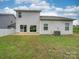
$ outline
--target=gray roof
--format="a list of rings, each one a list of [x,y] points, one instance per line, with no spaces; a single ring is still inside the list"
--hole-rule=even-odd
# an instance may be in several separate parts
[[[71,21],[75,20],[75,19],[63,17],[55,16],[40,16],[40,20],[44,20],[53,21]]]
[[[0,16],[14,16],[12,17],[17,18],[12,14],[8,14],[0,13]]]
[[[18,12],[41,12],[41,10],[26,10],[25,10],[18,9],[14,11]]]

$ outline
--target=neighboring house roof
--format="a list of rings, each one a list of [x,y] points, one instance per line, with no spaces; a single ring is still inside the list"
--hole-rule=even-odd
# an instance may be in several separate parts
[[[14,10],[17,12],[41,12],[41,10],[22,10],[18,9],[20,10]]]
[[[75,19],[63,17],[55,16],[40,16],[40,20],[46,20],[50,21],[48,20],[55,21],[71,21],[75,20]]]
[[[16,20],[16,17],[12,14],[5,14],[1,13],[0,16],[13,16]]]

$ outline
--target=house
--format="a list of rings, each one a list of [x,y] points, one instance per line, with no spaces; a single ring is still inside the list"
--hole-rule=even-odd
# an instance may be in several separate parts
[[[15,10],[16,12],[16,34],[22,34],[20,35],[24,34],[28,34],[27,35],[31,34],[34,35],[47,34],[55,34],[56,31],[59,31],[60,34],[63,35],[73,34],[73,21],[74,19],[62,17],[54,16],[40,16],[40,12],[42,11],[39,10]]]
[[[7,29],[12,27],[15,28],[16,27],[15,23],[16,23],[15,19],[16,21],[16,17],[12,14],[0,14],[0,29]]]
[[[16,21],[16,17],[14,15],[10,14],[0,14],[0,36],[2,36],[11,34],[15,33]]]
[[[20,35],[33,35],[48,34],[58,34],[56,33],[63,35],[73,34],[73,21],[74,19],[62,17],[56,16],[40,16],[40,12],[42,11],[38,10],[15,10],[16,12],[16,18],[14,15],[10,14],[0,14],[0,36],[3,35],[15,34]]]

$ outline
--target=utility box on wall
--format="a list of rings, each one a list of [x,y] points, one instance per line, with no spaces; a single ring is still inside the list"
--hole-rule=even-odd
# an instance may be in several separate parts
[[[58,35],[57,36],[61,35],[61,32],[59,31],[54,31],[54,35]]]

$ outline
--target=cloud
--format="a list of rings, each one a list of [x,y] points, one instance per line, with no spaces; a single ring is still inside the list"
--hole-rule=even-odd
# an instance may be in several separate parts
[[[30,9],[39,9],[43,11],[43,10],[47,10],[50,9],[50,4],[45,1],[41,1],[41,2],[34,4],[34,3],[29,6]]]
[[[16,13],[12,8],[6,7],[2,10],[0,10],[0,13],[2,13],[5,14],[3,13],[8,14],[12,14],[16,15]]]
[[[76,18],[76,15],[78,18],[79,12],[79,6],[68,6],[65,8],[60,8],[53,5],[51,6],[48,2],[44,1],[42,1],[38,3],[33,3],[30,5],[29,6],[29,7],[25,5],[23,6],[14,7],[13,9],[38,9],[42,10],[41,15],[45,15],[58,16],[68,17],[72,18]],[[10,8],[6,7],[7,8],[3,8],[9,10],[9,9],[12,10]]]
[[[5,9],[4,7],[4,12],[10,14],[14,14],[15,16],[16,12],[12,9],[7,7]]]
[[[49,3],[43,0],[15,0],[18,1],[17,3],[26,3],[27,5],[28,3],[32,3],[29,5],[29,7],[28,7],[29,9],[40,9],[40,10],[47,10],[47,9],[50,9],[50,4]],[[25,9],[27,6],[24,5],[24,6],[20,6],[22,8],[23,7],[24,8],[24,6],[25,6]],[[18,7],[17,8],[18,8]]]
[[[77,19],[77,18],[79,14],[79,6],[69,6],[65,8],[63,12],[63,16],[73,18]]]
[[[60,8],[55,6],[53,10],[51,10],[57,13],[58,13],[59,17],[60,16],[66,17],[73,18],[77,19],[76,15],[77,17],[79,14],[79,6],[68,6],[64,8]]]
[[[58,16],[60,15],[56,12],[55,12],[49,11],[51,12],[41,12],[40,15],[43,16]]]
[[[25,6],[21,6],[15,7],[12,9],[30,9],[28,7],[24,5]]]
[[[25,3],[37,3],[41,1],[42,0],[16,0],[17,5],[18,4]]]
[[[25,4],[30,3],[32,3],[28,6],[30,7],[24,6],[26,5],[17,7],[15,8],[20,9],[38,9],[42,10],[41,15],[56,15],[54,16],[58,15],[56,16],[61,16],[65,17],[76,18],[74,17],[79,15],[79,6],[67,6],[64,8],[60,8],[53,5],[49,5],[51,4],[49,3],[45,0],[17,0],[15,1],[20,4],[23,3],[27,3]]]
[[[73,25],[79,25],[79,20],[74,20],[73,23]]]
[[[70,13],[75,12],[73,13],[79,12],[79,6],[67,6],[64,11],[67,12],[72,12]]]
[[[64,13],[63,15],[67,17],[74,17],[79,15],[76,13]]]

